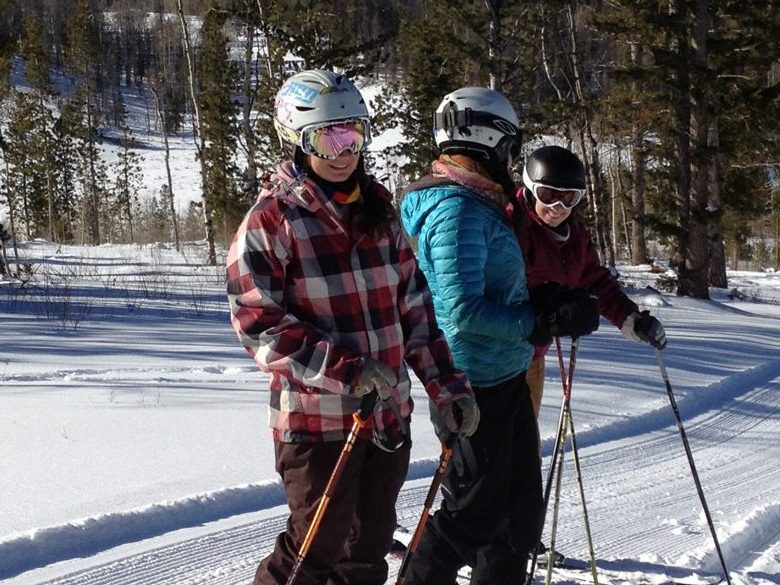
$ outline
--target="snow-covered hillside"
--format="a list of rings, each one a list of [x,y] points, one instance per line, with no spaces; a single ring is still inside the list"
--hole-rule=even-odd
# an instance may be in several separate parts
[[[182,255],[164,246],[79,248],[37,242],[20,246],[37,277],[22,290],[0,281],[0,453],[0,581],[10,584],[247,584],[259,559],[267,553],[285,518],[284,498],[273,468],[273,453],[266,423],[266,380],[239,345],[230,327],[220,269],[202,267],[203,250],[192,244]],[[731,284],[749,300],[732,300],[725,290],[713,290],[713,301],[698,301],[645,290],[652,277],[646,267],[621,267],[631,297],[663,319],[670,341],[664,357],[733,582],[743,584],[780,583],[780,335],[780,274],[731,273]],[[601,583],[633,582],[641,572],[657,583],[668,577],[694,582],[719,579],[720,568],[655,358],[647,346],[626,341],[615,328],[604,321],[600,330],[582,341],[574,379],[572,408]],[[414,462],[399,504],[400,521],[409,528],[415,524],[440,450],[427,418],[422,388],[415,386]],[[567,452],[557,545],[570,558],[583,559],[588,555],[572,458]],[[555,356],[550,355],[541,423],[546,468],[552,448],[562,394]],[[556,575],[556,583],[572,583],[571,577]]]

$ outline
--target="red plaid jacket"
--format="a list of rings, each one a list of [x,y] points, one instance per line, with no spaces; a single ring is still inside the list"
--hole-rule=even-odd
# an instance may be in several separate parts
[[[385,362],[397,372],[399,383],[392,393],[401,416],[409,420],[413,407],[410,392],[411,382],[405,364],[411,366],[431,399],[441,406],[452,400],[454,395],[472,392],[466,376],[454,367],[449,348],[435,322],[429,289],[397,220],[393,220],[377,238],[361,231],[356,216],[348,227],[315,183],[301,175],[296,177],[290,162],[280,166],[245,217],[233,239],[227,262],[227,287],[232,323],[239,339],[261,369],[271,373],[269,421],[276,439],[285,442],[344,440],[351,428],[360,400],[351,395],[365,356]],[[396,415],[380,400],[368,425],[360,432],[369,439],[372,432],[391,437],[399,431]],[[379,183],[371,183],[376,194],[389,198],[389,194]],[[362,206],[356,202],[353,214],[359,214]]]

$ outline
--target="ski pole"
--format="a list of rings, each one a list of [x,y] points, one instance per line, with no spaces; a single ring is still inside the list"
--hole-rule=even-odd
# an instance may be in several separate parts
[[[581,501],[583,512],[583,517],[589,549],[589,553],[591,564],[591,571],[594,585],[598,585],[598,578],[596,564],[595,553],[586,502],[580,462],[577,446],[573,418],[569,411],[569,418],[571,437],[571,442],[573,455],[579,488]]]
[[[330,501],[331,497],[338,482],[361,429],[370,417],[378,397],[375,390],[363,396],[359,408],[353,415],[353,425],[329,479],[314,515],[289,576],[285,585],[292,585],[296,578],[315,536],[319,530],[319,526]]]
[[[423,533],[423,531],[428,519],[430,510],[433,506],[437,492],[447,469],[452,456],[453,445],[458,435],[450,434],[442,445],[442,451],[437,469],[435,473],[424,502],[422,514],[414,531],[409,545],[404,555],[396,580],[396,585],[402,585],[405,581],[405,577],[410,561],[416,550]]]
[[[558,339],[556,345],[560,370],[564,393],[567,397],[565,417],[568,424],[568,429],[571,435],[571,445],[583,512],[583,517],[588,543],[592,577],[594,585],[598,585],[595,555],[584,490],[584,485],[582,474],[570,401],[573,381],[573,366],[571,362],[568,375],[564,380],[564,366],[562,349]],[[549,551],[549,557],[546,582],[550,584],[552,577],[552,566],[555,549],[554,545],[557,526],[560,484],[563,471],[563,461],[564,457],[562,452],[560,460],[556,490],[554,514]],[[565,433],[563,443],[565,449]]]
[[[559,419],[554,447],[545,487],[543,499],[543,510],[540,523],[543,530],[549,503],[556,462],[560,453],[562,439],[565,440],[565,415],[570,398],[570,392],[565,385],[559,416]],[[570,352],[569,365],[569,378],[573,378],[573,374],[576,363],[576,356],[579,342],[579,338],[573,338]],[[535,549],[531,558],[531,562],[526,585],[530,585],[533,581],[533,577],[536,566],[538,554],[538,549]],[[559,366],[561,373],[561,378],[564,379],[565,374],[562,353],[559,353]],[[560,339],[556,337],[556,345],[560,348]]]
[[[663,379],[684,447],[693,478],[698,494],[713,540],[728,585],[731,585],[730,577],[717,536],[712,518],[707,504],[705,498],[703,490],[696,468],[689,442],[685,431],[677,404],[665,366],[661,350],[656,348],[656,356],[658,365]]]
[[[561,440],[561,449],[557,465],[557,473],[555,485],[555,492],[550,537],[550,544],[548,550],[548,561],[546,571],[546,577],[545,581],[546,585],[550,585],[552,581],[553,562],[560,504],[560,496],[565,456],[566,434],[567,434],[569,417],[570,414],[567,406],[564,417],[566,421],[564,426],[563,433]]]

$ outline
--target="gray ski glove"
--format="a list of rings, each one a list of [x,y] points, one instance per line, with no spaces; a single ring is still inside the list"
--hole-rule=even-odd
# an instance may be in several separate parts
[[[621,327],[621,331],[625,337],[631,340],[644,342],[659,350],[663,350],[667,344],[665,330],[659,320],[651,315],[647,309],[641,312],[635,312],[628,316]]]
[[[370,358],[365,358],[365,362],[358,377],[358,380],[353,391],[353,395],[362,396],[375,390],[381,400],[388,400],[392,395],[392,389],[397,385],[398,381],[396,373],[386,363]]]
[[[447,427],[452,433],[469,437],[476,431],[480,418],[480,414],[478,406],[474,398],[469,393],[457,396],[449,403],[440,408],[440,414]]]

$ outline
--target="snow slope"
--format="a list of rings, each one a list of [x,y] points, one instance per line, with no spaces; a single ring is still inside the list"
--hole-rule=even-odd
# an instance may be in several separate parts
[[[220,269],[202,268],[197,244],[179,254],[165,246],[78,248],[35,242],[19,249],[38,272],[23,293],[0,280],[0,526],[0,582],[12,584],[247,584],[258,562],[269,550],[286,517],[283,494],[274,471],[270,436],[265,424],[266,377],[257,371],[230,329]],[[732,300],[726,291],[713,290],[713,301],[696,301],[643,289],[653,279],[645,266],[620,268],[632,297],[663,320],[670,340],[664,358],[733,583],[780,583],[780,333],[780,276],[770,273],[731,273],[732,287],[763,302]],[[626,583],[644,574],[657,583],[669,576],[695,582],[720,577],[720,567],[653,352],[647,346],[627,341],[604,320],[599,331],[582,341],[574,377],[572,407],[588,511],[601,582]],[[413,390],[420,408],[415,412],[413,466],[399,502],[399,516],[404,526],[414,527],[440,450],[427,419],[420,385]],[[587,559],[582,510],[571,453],[567,450],[556,543],[569,558]],[[555,356],[550,354],[541,423],[546,470],[552,450],[562,393]],[[556,583],[572,583],[571,576],[557,575]]]

